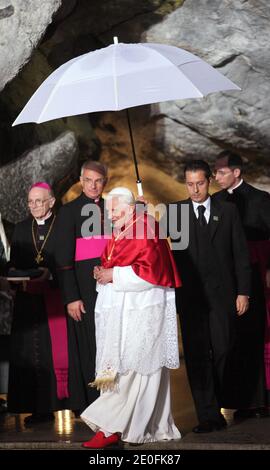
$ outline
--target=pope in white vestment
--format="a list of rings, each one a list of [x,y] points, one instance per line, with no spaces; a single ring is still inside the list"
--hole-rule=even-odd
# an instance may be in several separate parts
[[[157,224],[144,213],[136,217],[133,194],[127,188],[116,188],[109,193],[107,205],[114,228],[114,233],[106,248],[102,258],[102,266],[95,269],[98,295],[95,310],[97,354],[96,361],[96,379],[94,383],[101,391],[101,396],[83,412],[81,417],[90,428],[96,432],[95,436],[83,445],[88,448],[100,448],[115,443],[120,440],[131,443],[140,443],[176,439],[181,437],[174,423],[171,411],[170,382],[169,369],[179,368],[179,356],[174,287],[180,287],[181,283],[167,241],[156,234]],[[149,231],[149,219],[152,227]]]

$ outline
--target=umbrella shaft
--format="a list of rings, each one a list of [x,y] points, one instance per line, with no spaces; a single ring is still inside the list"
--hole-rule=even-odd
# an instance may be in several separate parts
[[[131,143],[133,158],[135,169],[137,179],[137,183],[140,183],[141,181],[139,174],[138,166],[137,161],[135,148],[132,131],[130,119],[129,112],[127,108],[126,113],[127,113],[127,117],[129,132]]]

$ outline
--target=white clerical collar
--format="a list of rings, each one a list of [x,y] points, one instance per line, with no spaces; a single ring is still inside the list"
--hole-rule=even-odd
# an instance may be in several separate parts
[[[243,182],[243,179],[241,179],[239,183],[235,186],[231,188],[227,189],[227,192],[231,194],[232,194],[234,190],[240,186]]]
[[[51,210],[43,219],[39,219],[35,218],[36,221],[38,225],[45,225],[46,220],[51,217],[52,213]]]

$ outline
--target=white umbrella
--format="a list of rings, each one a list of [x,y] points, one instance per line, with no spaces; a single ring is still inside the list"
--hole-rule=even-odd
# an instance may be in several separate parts
[[[30,122],[40,123],[62,117],[100,111],[116,111],[140,105],[174,100],[203,97],[213,92],[231,90],[240,90],[240,88],[200,58],[182,49],[173,46],[149,43],[127,44],[119,43],[115,37],[115,43],[109,46],[77,57],[64,64],[54,71],[41,85],[33,95],[12,125]],[[140,182],[130,124],[129,125],[134,160],[138,184]],[[138,186],[140,195],[142,186]]]

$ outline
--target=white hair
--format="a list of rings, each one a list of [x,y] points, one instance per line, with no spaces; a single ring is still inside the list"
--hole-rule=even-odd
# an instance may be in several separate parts
[[[135,199],[134,195],[128,188],[124,187],[116,187],[107,194],[107,198],[111,198],[116,197],[120,199],[123,202],[129,205],[134,205],[135,203]]]

